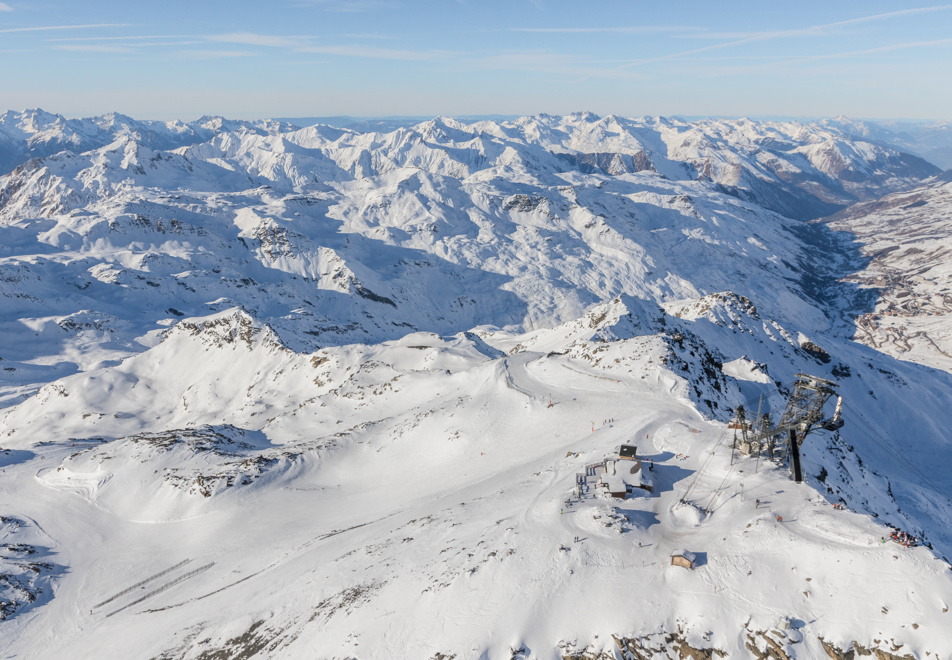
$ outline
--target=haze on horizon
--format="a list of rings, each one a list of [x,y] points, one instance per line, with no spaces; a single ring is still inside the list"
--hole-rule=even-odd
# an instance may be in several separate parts
[[[607,0],[583,4],[550,0],[485,1],[281,0],[275,5],[251,1],[131,3],[108,0],[75,4],[64,0],[0,1],[0,49],[6,60],[2,109],[42,108],[74,117],[118,111],[138,118],[167,119],[216,114],[237,118],[324,116],[410,116],[563,113],[586,109],[601,114],[719,116],[849,116],[888,119],[952,119],[952,4],[905,4],[881,1],[828,3],[814,0],[784,5],[744,1],[729,6],[692,0],[675,6]]]

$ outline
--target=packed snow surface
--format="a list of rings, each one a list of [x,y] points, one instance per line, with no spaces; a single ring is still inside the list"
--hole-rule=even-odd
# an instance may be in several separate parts
[[[888,304],[868,287],[873,267],[910,269],[907,262],[881,265],[876,240],[896,242],[875,223],[916,222],[915,210],[944,208],[947,186],[919,159],[820,125],[608,117],[582,114],[469,124],[441,118],[387,134],[218,121],[119,131],[106,143],[28,161],[0,179],[0,649],[9,657],[282,658],[582,658],[777,657],[812,659],[863,647],[901,658],[945,657],[952,648],[951,408],[952,374],[926,352],[910,357],[856,334],[859,320]],[[843,429],[811,432],[802,443],[803,484],[777,459],[740,454],[728,423],[738,405],[779,418],[798,372],[834,380],[845,402]],[[642,473],[619,499],[595,484],[620,445],[636,445]],[[930,257],[913,288],[939,281],[945,215],[934,211],[928,231],[914,241]],[[804,219],[886,193],[893,195],[817,224]],[[69,129],[88,136],[113,126],[100,118]],[[3,126],[46,120],[7,113]],[[907,545],[890,539],[895,530],[916,538]],[[693,569],[671,564],[683,550]]]

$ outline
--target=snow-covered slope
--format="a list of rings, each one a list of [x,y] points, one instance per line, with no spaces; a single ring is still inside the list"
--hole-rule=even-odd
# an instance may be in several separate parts
[[[720,295],[668,314],[644,301],[615,300],[568,324],[526,336],[485,333],[444,338],[421,332],[381,345],[328,348],[309,355],[288,352],[269,330],[237,311],[178,324],[159,345],[119,365],[63,379],[7,413],[5,443],[31,453],[7,466],[2,491],[19,519],[41,520],[49,553],[69,566],[41,607],[24,603],[6,625],[6,649],[32,657],[86,656],[205,657],[328,657],[555,657],[586,648],[615,658],[613,648],[659,649],[643,657],[678,657],[677,648],[718,649],[734,655],[776,644],[791,658],[820,658],[825,643],[846,650],[853,642],[922,655],[949,644],[944,608],[952,589],[948,566],[923,549],[881,543],[890,523],[926,536],[941,553],[952,548],[946,525],[952,506],[938,492],[950,487],[944,471],[926,467],[925,454],[947,464],[952,448],[912,414],[904,427],[921,441],[902,452],[862,439],[858,425],[884,421],[863,403],[862,389],[874,385],[879,396],[948,397],[952,383],[906,362],[887,380],[874,367],[860,367],[840,382],[853,410],[843,434],[804,444],[809,485],[795,486],[783,466],[733,456],[725,424],[695,412],[735,404],[756,391],[779,398],[773,382],[727,375],[741,362],[756,366],[763,356],[781,380],[799,369],[828,372],[736,296]],[[625,442],[636,444],[655,489],[620,501],[607,498],[587,479],[579,500],[575,476]],[[669,565],[669,554],[684,546],[702,558],[692,573]],[[863,349],[827,344],[840,360],[861,366]]]
[[[881,658],[940,657],[950,649],[951,553],[952,375],[927,355],[915,364],[853,340],[854,319],[876,303],[859,278],[865,256],[846,226],[803,222],[778,212],[785,205],[835,204],[916,185],[926,169],[894,151],[802,125],[605,118],[582,114],[463,125],[443,118],[384,135],[317,127],[292,131],[221,130],[202,142],[169,151],[125,134],[91,150],[31,160],[0,180],[0,565],[0,650],[18,657],[281,658],[616,658],[743,657],[803,659],[875,649]],[[781,414],[796,373],[836,380],[845,401],[843,429],[809,434],[802,447],[805,483],[795,485],[783,463],[738,455],[727,423],[736,407]],[[637,444],[644,490],[616,500],[596,486],[601,462],[622,444]],[[910,532],[924,545],[909,548],[887,541],[892,528]],[[696,553],[692,572],[669,563],[679,548]],[[912,195],[939,204],[939,182],[885,204]],[[793,162],[804,178],[783,178]]]

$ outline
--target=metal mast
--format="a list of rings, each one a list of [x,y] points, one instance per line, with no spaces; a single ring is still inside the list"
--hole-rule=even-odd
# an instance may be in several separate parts
[[[803,480],[800,472],[799,449],[807,435],[815,429],[836,430],[843,426],[842,411],[842,398],[836,391],[837,384],[829,380],[801,373],[796,376],[794,388],[787,402],[785,410],[776,426],[772,426],[767,415],[754,421],[759,425],[748,432],[746,420],[739,425],[742,433],[739,443],[741,451],[747,456],[757,451],[758,456],[765,449],[772,455],[782,455],[785,450],[790,452],[794,477],[798,483]],[[823,408],[832,396],[838,398],[834,413],[831,418],[825,418]]]

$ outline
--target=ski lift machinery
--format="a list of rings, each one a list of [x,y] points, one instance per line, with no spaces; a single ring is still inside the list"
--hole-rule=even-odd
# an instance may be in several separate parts
[[[758,460],[761,453],[767,453],[770,458],[782,459],[789,453],[793,477],[797,483],[802,482],[799,448],[808,434],[817,429],[835,431],[843,426],[842,411],[843,399],[836,391],[837,384],[829,380],[801,373],[796,375],[796,381],[779,422],[774,426],[768,414],[761,415],[759,410],[756,418],[752,421],[748,420],[743,406],[739,406],[729,426],[735,430],[734,447],[740,449],[741,453],[748,456],[757,454]],[[832,417],[825,418],[823,408],[834,395],[837,401]]]

